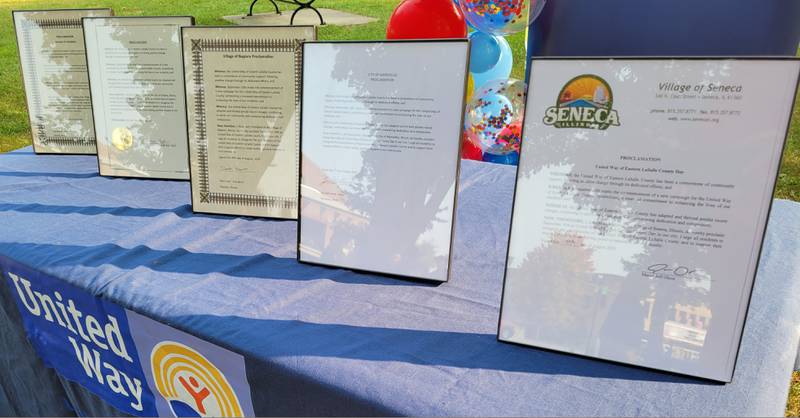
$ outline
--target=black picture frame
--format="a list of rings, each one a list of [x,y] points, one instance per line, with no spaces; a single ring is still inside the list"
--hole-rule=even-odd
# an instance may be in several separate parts
[[[463,145],[464,123],[464,113],[467,99],[466,94],[469,77],[470,49],[470,42],[468,38],[447,38],[443,39],[411,39],[389,40],[362,40],[340,41],[316,41],[304,43],[303,63],[301,71],[304,75],[305,60],[307,56],[305,52],[305,47],[310,44],[390,44],[413,43],[463,43],[467,45],[463,85],[463,92],[460,105],[461,113],[457,151],[455,156],[456,160],[456,167],[451,228],[446,277],[444,281],[396,273],[355,268],[311,261],[301,260],[302,197],[301,191],[302,185],[303,135],[302,130],[304,114],[302,107],[305,100],[301,100],[300,127],[300,175],[298,191],[297,248],[296,246],[297,261],[302,264],[345,269],[358,273],[375,274],[387,277],[405,280],[439,284],[448,282],[451,278],[452,270],[453,249],[459,188],[459,183],[461,164],[461,154]],[[303,80],[300,97],[304,97],[303,92],[305,88],[305,80]]]
[[[736,346],[736,352],[730,380],[717,380],[712,378],[656,368],[637,364],[580,354],[505,340],[500,338],[500,329],[506,290],[510,244],[518,186],[519,174],[519,165],[515,169],[514,186],[506,247],[500,305],[498,313],[496,341],[507,344],[582,358],[644,370],[652,371],[664,374],[690,378],[719,384],[730,383],[735,375],[740,350],[756,280],[768,224],[774,200],[775,190],[783,161],[781,158],[777,165],[764,224],[760,232],[760,242],[758,246],[756,262],[744,312],[744,316]],[[642,61],[670,60],[677,61],[800,61],[800,57],[776,56],[625,56],[605,57],[601,56],[533,56],[527,66],[530,72],[534,71],[533,61],[601,61],[605,62],[617,60]],[[785,129],[781,149],[785,152],[789,131],[792,121],[791,114],[795,106],[793,103]],[[800,87],[800,71],[798,73],[792,98],[796,98]],[[524,122],[521,133],[520,157],[526,144],[524,133]],[[526,95],[526,105],[528,99]]]

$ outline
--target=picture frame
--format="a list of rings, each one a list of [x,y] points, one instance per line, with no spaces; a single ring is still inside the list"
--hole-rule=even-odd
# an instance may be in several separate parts
[[[186,131],[185,102],[183,95],[183,71],[179,40],[180,26],[194,26],[193,16],[117,16],[113,17],[83,19],[91,93],[93,119],[96,130],[98,170],[101,176],[171,180],[189,180]],[[140,28],[131,35],[129,28],[148,27],[146,31]],[[100,45],[101,39],[110,45]]]
[[[86,66],[81,18],[89,16],[113,16],[112,8],[86,8],[82,9],[57,9],[13,10],[12,17],[26,108],[31,129],[31,143],[36,154],[64,154],[91,155],[96,153],[93,123],[89,98],[88,73]],[[46,54],[53,56],[43,62]],[[38,39],[39,46],[34,45]]]
[[[468,40],[464,39],[446,39],[442,40],[421,40],[308,42],[304,44],[303,101],[301,128],[301,164],[300,205],[298,217],[298,260],[302,263],[345,268],[355,271],[379,274],[406,279],[439,282],[446,282],[450,277],[453,235],[455,226],[456,200],[460,162],[461,138],[463,134],[463,115],[469,58]],[[443,108],[448,108],[447,121],[447,135],[440,136],[452,142],[439,160],[444,164],[449,164],[445,170],[450,177],[441,183],[447,184],[448,192],[434,188],[437,200],[446,195],[441,201],[443,209],[427,207],[427,210],[441,213],[445,219],[444,225],[437,225],[440,229],[434,239],[436,243],[432,245],[436,250],[416,248],[412,238],[401,238],[411,253],[404,254],[395,243],[384,248],[375,248],[374,243],[392,239],[393,231],[400,231],[409,236],[415,235],[419,241],[424,229],[436,224],[435,218],[392,216],[385,213],[380,214],[380,227],[370,230],[369,224],[373,219],[366,211],[370,209],[370,199],[375,202],[379,201],[389,213],[397,209],[398,199],[402,200],[402,196],[392,191],[400,189],[399,185],[404,184],[403,192],[408,191],[409,195],[421,193],[424,199],[426,189],[404,183],[400,172],[390,173],[388,161],[378,162],[381,158],[375,157],[375,161],[368,163],[372,167],[378,167],[390,176],[388,181],[398,181],[397,187],[381,191],[379,196],[367,197],[365,193],[357,197],[351,192],[354,200],[360,200],[360,208],[354,210],[345,203],[347,193],[338,184],[327,176],[335,171],[337,175],[347,172],[345,176],[354,175],[356,171],[368,176],[363,165],[358,169],[351,161],[344,164],[332,162],[329,173],[309,153],[309,144],[321,144],[321,138],[310,139],[309,135],[318,135],[310,131],[313,125],[309,125],[309,121],[319,117],[322,109],[309,109],[310,104],[317,106],[327,106],[319,100],[307,96],[310,90],[315,94],[333,94],[328,90],[324,93],[317,92],[321,86],[331,86],[338,83],[336,88],[355,89],[362,89],[363,99],[368,102],[377,92],[369,92],[370,84],[364,83],[363,74],[372,73],[370,82],[394,84],[399,79],[410,81],[415,69],[401,65],[387,65],[389,71],[379,70],[371,71],[367,69],[369,60],[387,60],[385,46],[393,49],[399,46],[406,50],[404,55],[415,54],[418,66],[442,72],[434,75],[429,74],[417,76],[417,80],[424,80],[428,89],[417,85],[412,91],[416,93],[438,91],[430,85],[447,85],[447,103]],[[329,81],[315,84],[309,76],[309,49],[325,46],[335,49],[344,50],[352,49],[357,51],[354,55],[338,61],[332,66],[330,62],[311,57],[316,68],[331,69],[332,73],[320,76],[325,77],[337,77],[333,73],[350,74],[335,82]],[[347,257],[353,250],[340,246],[328,246],[334,240],[347,241],[347,246],[360,246],[356,243],[357,237],[349,235],[348,230],[360,230],[360,241],[369,245],[359,247],[364,249],[371,247],[361,259],[343,261],[341,257],[326,257],[323,252],[332,248]],[[328,145],[334,149],[343,149],[345,154],[353,156],[363,151],[366,157],[371,149],[377,153],[386,151],[385,147],[399,146],[395,143],[415,139],[412,134],[404,139],[394,139],[389,141],[388,145],[381,145],[376,142],[371,145],[357,145],[360,151],[355,152],[346,145],[337,144],[341,138],[335,139]],[[312,214],[321,207],[325,205],[326,214],[337,213],[348,219],[345,223],[344,233],[335,232],[336,225],[326,222],[318,216],[329,216],[318,211],[316,215]],[[420,56],[424,53],[434,55],[433,50],[439,47],[437,58],[443,61],[452,60],[443,66],[424,65],[428,56]],[[334,105],[334,110],[328,114],[328,120],[340,118],[342,109],[339,105]],[[411,100],[418,100],[412,95],[402,95],[399,87],[391,93],[399,97],[407,97]],[[350,120],[341,119],[338,123],[349,124],[359,124],[365,121],[360,119]],[[372,121],[373,125],[390,124],[391,118]],[[399,228],[391,223],[401,223],[407,220],[415,224]],[[433,262],[429,259],[419,262],[430,254],[437,254],[437,261]],[[429,161],[424,159],[414,159],[416,165],[429,167],[422,161]],[[317,216],[316,225],[308,224],[309,216]],[[412,179],[425,178],[425,173],[416,172]],[[313,188],[310,182],[321,182],[326,185]],[[328,242],[320,247],[320,234],[326,235],[322,239]],[[334,129],[329,132],[335,137],[342,134]],[[449,82],[441,83],[445,73],[449,78]],[[366,138],[360,139],[368,142],[379,137],[374,135],[372,139]],[[355,96],[348,98],[335,98],[350,101]],[[408,74],[400,73],[401,66]],[[454,50],[446,52],[448,46]],[[382,235],[379,240],[374,234]],[[367,55],[359,57],[359,52]],[[394,104],[401,107],[407,104]],[[318,241],[309,242],[310,238]],[[365,184],[366,190],[371,187]],[[413,212],[417,208],[408,210]],[[431,48],[426,51],[419,50]]]
[[[193,212],[286,219],[297,219],[297,192],[299,182],[300,91],[301,87],[302,41],[316,39],[316,26],[196,26],[183,28],[181,38],[183,54],[192,195]],[[253,84],[255,78],[262,82]]]
[[[542,57],[531,60],[531,82],[538,86],[529,96],[512,211],[498,330],[499,341],[722,382],[732,381],[741,340],[798,83],[800,63],[796,58],[756,57]],[[721,142],[723,133],[729,149],[740,153],[738,159],[714,160],[716,170],[698,169]],[[730,246],[728,220],[736,223],[746,237],[751,229],[754,239],[746,247]],[[570,106],[602,108],[604,118],[569,119],[585,110],[559,110]],[[747,131],[760,123],[773,128],[748,144]],[[765,114],[759,103],[774,103],[772,124],[751,116]],[[616,204],[614,191],[631,195],[623,204]],[[720,213],[707,222],[693,213]],[[780,101],[765,100],[768,93],[780,92]],[[757,63],[772,63],[774,68],[758,68]],[[673,176],[685,176],[673,186],[670,182]],[[520,210],[529,215],[516,224]],[[597,78],[577,86],[586,76]],[[594,177],[605,171],[611,179]],[[737,189],[734,200],[724,196]],[[668,160],[670,166],[656,167]],[[556,106],[548,102],[556,96]],[[744,202],[757,201],[757,207]]]

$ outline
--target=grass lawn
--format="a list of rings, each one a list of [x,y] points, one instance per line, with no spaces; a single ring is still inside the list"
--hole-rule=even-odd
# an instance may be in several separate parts
[[[60,0],[39,1],[19,0],[0,0],[0,58],[0,153],[30,145],[30,137],[11,18],[11,10],[18,9],[68,8],[91,7],[112,7],[117,15],[194,15],[198,25],[214,24],[218,25],[227,24],[220,16],[245,13],[249,0],[201,0],[179,1],[149,0],[68,1]],[[400,0],[317,0],[315,6],[347,11],[377,18],[377,22],[364,25],[344,27],[328,26],[319,28],[319,37],[324,40],[351,39],[384,39],[387,19]],[[776,193],[777,197],[800,201],[800,107],[795,112]],[[521,78],[523,74],[524,48],[524,34],[516,34],[509,38],[514,55],[515,65],[512,77]],[[792,383],[791,395],[787,407],[787,416],[800,416],[800,374],[795,373]],[[265,0],[256,6],[256,12],[269,12],[271,5]]]
[[[800,201],[800,96],[798,94],[789,133],[787,145],[784,153],[781,171],[779,175],[777,189],[776,193],[777,197],[796,201]]]
[[[112,7],[116,15],[193,15],[198,25],[224,25],[229,23],[220,17],[246,13],[249,0],[202,0],[180,1],[146,0],[89,0],[50,0],[46,1],[30,0],[0,0],[0,38],[0,153],[30,145],[30,136],[18,63],[13,26],[11,22],[11,10],[18,9],[77,8],[88,7]],[[364,25],[342,27],[338,26],[320,26],[319,37],[324,40],[357,40],[384,39],[386,24],[391,13],[400,0],[316,0],[315,7],[332,8],[378,18],[376,22]],[[524,34],[520,33],[509,38],[514,55],[515,65],[513,76],[519,78],[523,77],[524,47]],[[255,12],[270,12],[273,6],[266,0],[262,0],[256,5]],[[308,10],[300,13],[313,13]]]
[[[800,416],[800,372],[795,372],[793,376],[789,396],[787,404],[786,415],[788,417],[796,417]]]

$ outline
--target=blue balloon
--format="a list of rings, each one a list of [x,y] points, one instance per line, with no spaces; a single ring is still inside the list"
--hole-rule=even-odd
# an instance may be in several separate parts
[[[506,39],[501,36],[494,36],[479,32],[474,33],[482,33],[483,35],[492,37],[499,48],[499,56],[492,67],[480,72],[471,72],[473,77],[475,90],[487,82],[494,80],[504,80],[509,78],[513,65],[513,57],[511,49]],[[480,56],[471,55],[469,60],[484,60]],[[484,62],[479,62],[478,66],[486,63]],[[491,56],[488,60],[491,61]],[[472,64],[469,65],[472,69]]]
[[[501,55],[501,49],[500,42],[493,36],[477,30],[469,35],[471,48],[470,53],[470,72],[475,73],[483,73],[495,67],[500,59]]]
[[[515,151],[507,154],[498,154],[484,153],[482,157],[483,161],[497,164],[512,165],[517,165],[519,162],[519,153]]]

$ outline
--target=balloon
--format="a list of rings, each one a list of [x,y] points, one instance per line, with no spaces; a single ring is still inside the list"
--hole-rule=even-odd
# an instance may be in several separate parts
[[[468,31],[472,31],[476,29],[469,23],[471,22],[465,20],[465,21],[468,27]],[[454,4],[459,8],[459,12],[461,10],[460,7],[459,0],[453,0]],[[463,16],[463,13],[462,14]]]
[[[499,56],[493,66],[485,71],[472,73],[476,88],[480,87],[488,81],[502,79],[508,79],[511,73],[513,65],[513,55],[510,47],[507,41],[504,37],[487,35],[483,34],[483,36],[489,36],[496,44],[499,48]],[[471,53],[470,60],[480,60],[481,56],[476,56]],[[475,32],[474,34],[481,32]],[[480,52],[475,52],[479,54]]]
[[[465,142],[472,142],[482,150],[484,162],[490,159],[494,162],[503,161],[507,164],[514,164],[515,158],[512,154],[518,154],[521,141],[522,122],[524,117],[525,93],[525,82],[514,79],[495,80],[478,87],[467,105],[464,130],[467,138]],[[497,158],[486,155],[498,156]]]
[[[519,161],[519,153],[517,152],[501,155],[485,153],[483,154],[482,161],[487,162],[498,164],[513,165],[517,165]]]
[[[474,160],[481,161],[483,158],[483,152],[478,144],[476,143],[465,133],[463,138],[463,142],[461,156],[464,159]]]
[[[520,148],[522,131],[522,121],[517,121],[503,128],[495,137],[495,143],[486,150],[486,153],[497,155],[507,155],[515,152],[518,153]]]
[[[480,31],[495,35],[505,35],[515,33],[526,29],[528,22],[529,1],[537,2],[541,0],[459,0],[459,4],[464,15],[471,25]]]
[[[499,61],[501,57],[501,46],[498,38],[480,31],[476,31],[469,35],[470,43],[470,72],[477,73],[483,73],[493,68]]]
[[[397,6],[392,14],[387,25],[387,39],[417,39],[440,38],[465,38],[467,34],[467,27],[465,19],[458,6],[450,0],[405,0]]]
[[[546,4],[546,0],[531,0],[532,2],[530,6],[529,18],[528,23],[529,26],[538,18],[544,8],[545,4]]]
[[[466,99],[468,102],[471,98],[474,92],[474,87],[475,85],[474,80],[471,74],[468,77],[466,95]]]

